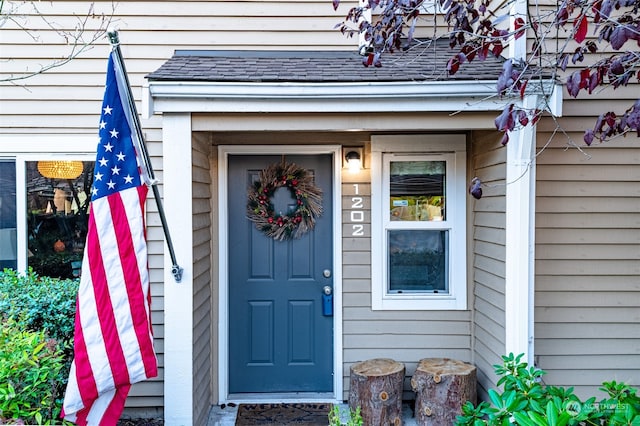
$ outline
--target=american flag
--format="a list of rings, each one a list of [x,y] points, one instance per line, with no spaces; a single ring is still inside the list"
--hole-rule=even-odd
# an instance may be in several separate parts
[[[150,316],[150,300],[144,215],[144,205],[148,189],[137,156],[130,124],[126,119],[136,112],[126,111],[124,79],[116,65],[113,51],[109,58],[105,92],[99,126],[99,138],[92,191],[87,240],[84,252],[80,285],[77,298],[74,344],[74,355],[63,405],[63,417],[80,425],[115,425],[122,412],[131,384],[156,376],[157,370]]]

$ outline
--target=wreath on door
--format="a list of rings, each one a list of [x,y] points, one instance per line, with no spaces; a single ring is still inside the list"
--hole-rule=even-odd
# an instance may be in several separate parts
[[[247,218],[255,224],[256,228],[269,237],[279,241],[298,238],[314,228],[316,220],[322,213],[322,190],[314,185],[313,175],[306,170],[293,163],[281,163],[271,165],[260,172],[259,180],[254,182],[248,191]],[[279,188],[287,188],[295,202],[294,208],[286,212],[276,211],[271,198]]]

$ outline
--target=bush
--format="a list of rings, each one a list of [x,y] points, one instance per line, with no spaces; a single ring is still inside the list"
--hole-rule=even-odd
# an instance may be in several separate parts
[[[67,375],[73,354],[72,345],[74,332],[75,302],[78,286],[78,280],[63,280],[47,277],[39,277],[31,268],[25,276],[9,269],[5,269],[0,275],[0,320],[2,324],[0,339],[0,425],[5,420],[30,424],[56,424],[61,409],[63,395],[67,381]]]
[[[489,390],[490,403],[483,401],[475,407],[468,401],[462,408],[462,416],[458,416],[456,425],[480,426],[485,425],[497,426],[514,424],[524,426],[602,425],[623,425],[640,426],[640,400],[635,389],[623,383],[612,382],[604,382],[600,389],[607,393],[607,397],[597,403],[594,396],[583,402],[575,395],[571,387],[567,389],[553,386],[544,386],[540,381],[545,372],[520,361],[524,354],[517,355],[502,356],[503,365],[494,365],[495,372],[500,378],[496,384],[503,387],[503,391]]]
[[[61,279],[38,276],[31,268],[25,276],[10,269],[5,269],[0,275],[0,317],[13,317],[23,322],[24,326],[33,331],[44,330],[49,337],[65,343],[72,341],[74,332],[75,303],[79,280]]]
[[[56,340],[47,338],[44,331],[36,331],[24,330],[13,318],[9,318],[0,324],[0,424],[6,421],[19,424],[52,424],[58,421],[66,379],[64,368],[64,355]]]
[[[332,409],[328,414],[329,426],[340,426],[344,425],[349,426],[363,426],[363,419],[360,413],[360,407],[357,407],[355,411],[348,408],[343,412],[338,405],[334,405]]]

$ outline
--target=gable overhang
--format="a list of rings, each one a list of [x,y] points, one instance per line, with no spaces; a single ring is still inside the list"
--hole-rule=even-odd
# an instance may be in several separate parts
[[[390,82],[318,83],[270,82],[212,82],[182,81],[149,81],[143,88],[143,115],[149,117],[155,113],[341,113],[375,112],[429,112],[498,111],[510,102],[521,103],[521,99],[514,97],[498,97],[495,91],[496,81],[481,81]],[[539,86],[551,93],[553,86],[549,82]],[[536,90],[526,94],[538,95]]]

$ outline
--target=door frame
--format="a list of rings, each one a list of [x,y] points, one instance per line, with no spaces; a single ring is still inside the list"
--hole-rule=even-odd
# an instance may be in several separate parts
[[[218,288],[218,404],[229,402],[229,331],[228,309],[229,303],[228,280],[228,216],[227,211],[228,183],[228,155],[305,155],[332,154],[332,180],[333,190],[332,211],[326,213],[333,214],[333,285],[334,289],[333,342],[333,393],[311,394],[300,393],[290,394],[251,394],[238,398],[234,395],[233,400],[264,402],[286,402],[301,401],[311,398],[315,401],[324,400],[334,402],[342,401],[343,386],[342,367],[342,257],[341,172],[342,166],[341,155],[342,149],[340,145],[219,145],[218,150],[218,253],[219,265]]]

